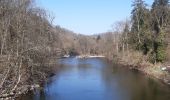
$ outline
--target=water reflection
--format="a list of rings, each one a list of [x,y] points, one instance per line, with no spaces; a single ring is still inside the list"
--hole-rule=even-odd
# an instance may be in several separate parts
[[[132,71],[125,68],[119,67],[121,66],[111,64],[106,61],[103,59],[83,59],[70,58],[66,59],[62,59],[59,61],[59,65],[61,68],[56,74],[55,76],[50,79],[44,90],[45,91],[38,91],[33,95],[26,96],[23,100],[27,98],[35,100],[169,100],[170,96],[170,88],[167,86],[155,80],[148,78],[141,74],[135,71]]]

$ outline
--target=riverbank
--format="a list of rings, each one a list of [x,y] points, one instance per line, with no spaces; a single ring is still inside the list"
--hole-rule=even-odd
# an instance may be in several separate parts
[[[133,70],[133,69],[137,70],[150,77],[152,77],[162,81],[164,83],[170,85],[170,73],[166,70],[164,70],[165,66],[164,68],[165,65],[162,63],[153,64],[151,63],[147,60],[147,56],[144,56],[142,53],[138,52],[134,52],[132,53],[124,53],[124,55],[121,54],[116,57],[115,59],[117,63],[122,65],[124,66],[128,66],[129,68]]]
[[[27,93],[30,91],[32,91],[41,87],[40,86],[39,84],[35,84],[33,85],[26,85],[22,86],[22,88],[16,92],[15,93],[13,92],[6,94],[4,94],[0,95],[0,100],[11,100],[19,98],[19,96]]]
[[[84,54],[86,55],[81,55],[73,56],[74,57],[82,59],[85,58],[105,58],[105,56],[101,55],[88,55]],[[65,55],[61,58],[67,58],[72,57],[69,55]]]
[[[105,56],[101,55],[78,55],[80,56],[76,56],[76,58],[105,58]]]
[[[29,67],[24,67],[27,65],[25,64],[21,67],[23,68],[22,70],[22,74],[23,74],[20,79],[16,86],[15,90],[10,88],[8,88],[8,86],[14,87],[15,83],[13,86],[12,82],[12,81],[10,82],[11,77],[11,75],[8,75],[8,79],[6,79],[3,85],[4,86],[0,88],[1,92],[0,96],[0,100],[21,100],[17,98],[21,98],[19,97],[23,95],[23,94],[27,94],[29,91],[33,91],[37,89],[41,89],[45,86],[44,85],[49,77],[53,76],[54,74],[58,69],[56,62],[56,59],[54,58],[49,59],[48,61],[44,61],[44,63],[42,64],[38,64],[34,66],[34,70],[32,66],[32,70],[30,69],[25,69]],[[12,83],[12,86],[10,85],[9,85],[9,81],[10,83],[11,85]],[[1,65],[2,63],[2,62],[0,63]],[[3,68],[2,65],[1,67]]]

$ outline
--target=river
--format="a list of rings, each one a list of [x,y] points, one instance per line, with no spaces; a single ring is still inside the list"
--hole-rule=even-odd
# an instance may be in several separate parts
[[[129,70],[128,68],[122,67],[119,65],[114,64],[110,63],[103,59],[97,58],[82,59],[72,58],[67,58],[65,59],[61,59],[58,61],[60,69],[56,73],[56,75],[50,78],[43,91],[37,91],[33,94],[34,93],[30,93],[24,96],[23,95],[23,100],[170,100],[170,87],[166,85],[155,79],[150,78],[144,75],[137,71],[133,70]]]

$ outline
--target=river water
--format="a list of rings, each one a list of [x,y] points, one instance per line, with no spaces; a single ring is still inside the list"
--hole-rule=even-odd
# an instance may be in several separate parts
[[[56,75],[50,78],[44,89],[44,91],[37,91],[33,94],[34,93],[30,93],[25,96],[23,96],[23,100],[170,100],[170,87],[158,81],[159,80],[152,79],[136,71],[130,70],[127,68],[119,66],[121,65],[112,64],[103,59],[96,58],[82,59],[70,58],[66,58],[68,59],[62,59],[58,61],[60,69],[56,74]]]

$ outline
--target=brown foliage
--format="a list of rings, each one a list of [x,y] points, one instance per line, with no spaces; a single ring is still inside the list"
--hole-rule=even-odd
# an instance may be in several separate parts
[[[53,41],[55,41],[55,39],[51,39],[54,34],[52,31],[52,27],[49,22],[48,19],[49,19],[44,10],[41,9],[34,6],[32,0],[1,0],[0,3],[0,96],[4,94],[10,94],[15,92],[16,93],[23,88],[24,88],[25,85],[29,85],[37,83],[46,79],[47,75],[46,73],[50,71],[50,62],[49,64],[50,59],[54,57],[55,48],[53,46]]]

